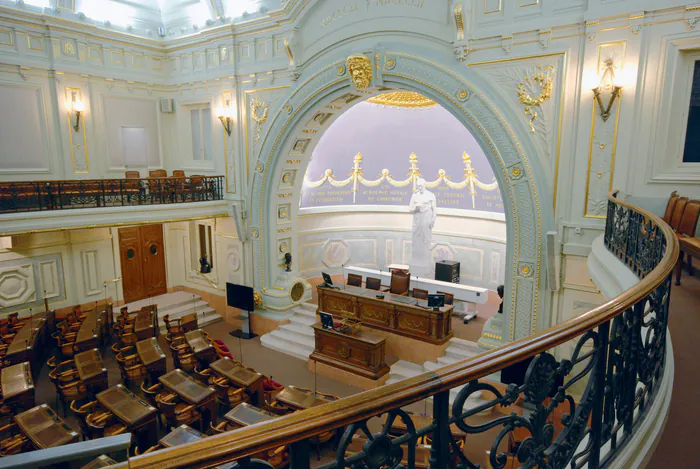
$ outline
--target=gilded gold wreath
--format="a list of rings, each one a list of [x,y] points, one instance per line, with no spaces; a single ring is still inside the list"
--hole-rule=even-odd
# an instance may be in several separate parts
[[[551,97],[553,90],[552,70],[554,70],[554,66],[549,66],[545,68],[538,66],[540,72],[536,72],[529,76],[525,77],[524,81],[517,86],[518,99],[525,107],[525,113],[530,117],[530,124],[531,132],[536,132],[533,123],[537,116],[537,112],[533,108],[539,107]],[[527,85],[537,84],[541,90],[537,97],[532,97],[527,90]]]
[[[256,123],[261,124],[265,122],[267,118],[268,114],[268,105],[258,99],[254,98],[251,102],[251,114],[253,119]]]

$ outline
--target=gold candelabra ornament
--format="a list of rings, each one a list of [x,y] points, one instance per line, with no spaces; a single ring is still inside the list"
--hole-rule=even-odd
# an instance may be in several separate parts
[[[73,127],[74,131],[79,133],[79,128],[80,120],[81,116],[85,110],[84,104],[82,100],[77,97],[77,91],[72,91],[71,93],[70,110],[75,114],[76,118],[76,123]]]
[[[233,111],[230,105],[230,101],[226,100],[225,106],[221,106],[217,107],[216,111],[216,115],[221,122],[228,136],[231,136],[232,130],[232,123]]]
[[[605,67],[599,85],[592,89],[595,98],[600,110],[602,120],[605,122],[609,119],[613,105],[620,96],[623,88],[619,83],[616,83],[615,68],[613,59],[607,59],[603,62]],[[603,90],[612,91],[607,106],[604,106],[602,99],[602,94]]]

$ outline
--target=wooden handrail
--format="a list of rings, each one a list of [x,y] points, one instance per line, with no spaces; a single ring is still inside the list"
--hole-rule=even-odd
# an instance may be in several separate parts
[[[188,444],[135,457],[117,467],[136,469],[204,468],[228,462],[305,439],[314,435],[378,415],[388,410],[407,405],[482,377],[567,342],[608,321],[622,313],[648,295],[664,282],[673,271],[679,252],[678,240],[671,228],[656,215],[615,198],[611,192],[607,198],[648,218],[661,229],[667,241],[665,253],[658,265],[635,286],[589,312],[526,338],[518,340],[460,362],[389,385],[361,393],[300,412],[294,413],[269,422],[210,437]]]

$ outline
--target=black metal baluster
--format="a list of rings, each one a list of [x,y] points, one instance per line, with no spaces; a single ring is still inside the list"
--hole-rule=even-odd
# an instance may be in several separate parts
[[[293,443],[290,447],[290,469],[310,469],[310,445],[308,440],[303,440]]]
[[[444,469],[448,466],[449,456],[450,425],[449,420],[449,391],[444,391],[433,396],[433,419],[435,426],[429,459],[430,465],[430,469]]]
[[[592,446],[588,461],[588,469],[598,469],[600,466],[600,450],[604,443],[603,426],[603,412],[606,390],[608,342],[610,331],[610,322],[607,322],[598,327],[599,348],[596,352],[596,365],[591,379],[594,379],[594,397],[591,418],[591,432],[589,436],[592,440]]]

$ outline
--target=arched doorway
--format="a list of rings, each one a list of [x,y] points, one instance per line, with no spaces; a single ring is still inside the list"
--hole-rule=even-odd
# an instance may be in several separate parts
[[[548,192],[536,158],[526,156],[535,154],[527,139],[517,137],[527,131],[516,126],[514,131],[506,118],[508,114],[495,105],[489,87],[465,68],[454,71],[433,60],[403,52],[401,47],[378,46],[325,63],[290,92],[276,114],[271,116],[270,125],[262,140],[253,171],[250,225],[256,269],[254,284],[268,298],[267,304],[283,308],[285,304],[291,305],[290,293],[297,279],[282,272],[277,254],[281,252],[296,252],[298,241],[294,226],[303,177],[311,153],[324,129],[355,103],[390,90],[415,91],[435,101],[453,114],[476,138],[488,159],[501,189],[506,214],[507,236],[504,315],[505,328],[502,335],[491,338],[494,344],[527,336],[548,324],[544,306],[543,236],[552,224],[551,213],[542,207],[540,194]]]

